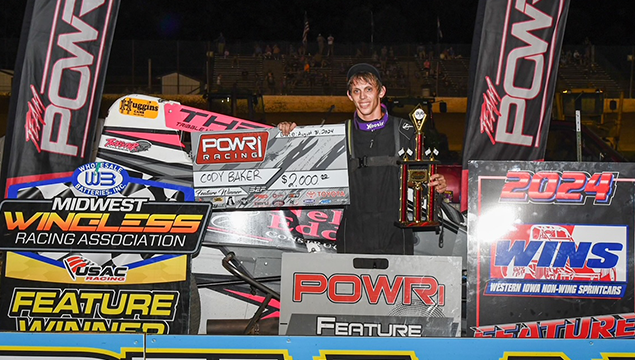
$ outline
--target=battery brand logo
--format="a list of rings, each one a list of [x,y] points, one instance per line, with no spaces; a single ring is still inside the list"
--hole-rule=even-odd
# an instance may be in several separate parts
[[[576,242],[567,228],[563,226],[553,225],[533,225],[530,229],[530,241],[516,239],[498,241],[493,244],[493,277],[523,279],[551,280],[586,281],[617,281],[624,280],[618,274],[620,259],[626,258],[626,248],[624,243],[600,241],[595,242],[585,241]]]
[[[27,112],[25,116],[25,139],[32,142],[38,152],[48,152],[67,156],[83,158],[90,143],[90,127],[94,117],[93,113],[96,109],[93,105],[100,68],[104,62],[103,56],[108,53],[106,46],[106,37],[101,32],[108,32],[108,25],[111,20],[113,1],[105,1],[79,2],[74,0],[58,1],[54,19],[37,19],[48,14],[44,11],[34,16],[34,22],[51,20],[52,26],[48,31],[50,38],[45,54],[40,55],[46,60],[43,66],[39,89],[34,85],[30,85],[31,99],[27,103]]]
[[[153,119],[158,118],[159,106],[158,102],[149,100],[144,100],[132,98],[125,98],[120,101],[119,113],[123,114]]]
[[[129,177],[125,169],[118,165],[106,162],[96,162],[80,166],[74,173],[72,181],[74,188],[83,193],[94,196],[106,196],[115,194],[120,192],[127,187]]]
[[[225,163],[248,162],[262,162],[266,154],[269,133],[265,131],[260,132],[237,133],[231,134],[202,134],[200,140],[196,160],[198,164],[214,164]]]
[[[550,88],[549,80],[554,68],[554,49],[559,26],[563,26],[563,22],[559,21],[559,17],[563,12],[564,0],[549,2],[530,2],[523,0],[509,1],[506,16],[501,28],[506,31],[501,38],[499,60],[495,81],[489,76],[484,76],[487,87],[483,92],[480,119],[480,131],[488,136],[492,144],[504,143],[527,147],[540,145],[540,133],[550,102],[545,99]],[[532,116],[531,121],[537,123],[533,134],[526,134],[528,116]]]
[[[98,282],[125,282],[127,275],[128,267],[124,266],[117,267],[115,266],[100,266],[94,262],[80,255],[74,255],[64,259],[63,262],[65,267],[71,278],[75,281],[79,278],[83,278],[85,281]]]
[[[351,304],[357,303],[364,298],[369,304],[377,304],[381,301],[393,306],[401,298],[401,304],[412,305],[416,300],[428,306],[445,306],[445,285],[439,283],[434,277],[426,276],[395,276],[391,281],[387,275],[379,275],[374,278],[367,274],[360,275],[352,274],[339,274],[328,276],[317,273],[294,273],[293,282],[293,302],[301,302],[305,296],[325,295],[332,303]]]

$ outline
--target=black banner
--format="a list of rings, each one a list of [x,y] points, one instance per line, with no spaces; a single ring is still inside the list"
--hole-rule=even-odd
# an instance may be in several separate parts
[[[466,172],[468,160],[538,160],[544,157],[560,54],[570,0],[554,0],[535,2],[516,0],[479,0],[472,48],[466,124],[463,151],[463,168]],[[467,174],[464,174],[462,185],[467,185]],[[463,196],[463,209],[467,204],[467,198]]]
[[[10,107],[2,173],[2,184],[7,187],[11,184],[55,178],[71,173],[80,165],[88,162],[91,154],[103,85],[120,0],[83,1],[67,0],[30,0],[27,6],[23,26]]]

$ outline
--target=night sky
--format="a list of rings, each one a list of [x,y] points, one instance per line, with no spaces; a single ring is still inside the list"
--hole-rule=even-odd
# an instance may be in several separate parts
[[[222,31],[228,43],[235,41],[300,41],[302,32],[305,11],[310,23],[309,41],[314,41],[319,32],[326,37],[332,33],[338,43],[370,42],[371,33],[377,43],[404,43],[436,41],[436,17],[440,19],[443,36],[441,43],[471,44],[477,1],[407,0],[402,1],[354,0],[268,0],[264,1],[246,0],[122,0],[116,27],[115,39],[156,39],[215,40]],[[565,45],[581,44],[587,36],[596,45],[635,45],[635,2],[622,0],[572,0],[565,35]],[[18,38],[23,17],[26,0],[3,0],[0,30],[0,38]],[[374,24],[374,31],[371,31],[371,18]]]

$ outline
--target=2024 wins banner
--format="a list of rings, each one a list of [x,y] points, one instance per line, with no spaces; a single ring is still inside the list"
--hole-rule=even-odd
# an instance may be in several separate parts
[[[469,191],[470,199],[468,221],[468,323],[470,335],[477,337],[588,338],[631,338],[635,336],[634,326],[633,244],[635,164],[555,162],[514,162],[472,161],[469,165]]]

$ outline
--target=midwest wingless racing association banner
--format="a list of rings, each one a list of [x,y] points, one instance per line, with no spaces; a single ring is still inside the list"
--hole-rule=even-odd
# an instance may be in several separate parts
[[[570,0],[553,0],[534,2],[519,0],[479,0],[472,48],[465,137],[463,150],[462,209],[467,208],[467,161],[472,160],[536,160],[544,158],[552,104],[555,88],[560,54]]]
[[[470,195],[468,247],[468,319],[469,334],[478,337],[553,338],[635,338],[634,320],[633,252],[634,246],[633,230],[635,215],[633,204],[635,177],[635,166],[629,163],[474,161],[470,163]]]
[[[110,48],[119,4],[119,0],[78,1],[74,0],[28,0],[23,26],[10,107],[2,173],[2,187],[8,187],[12,184],[67,176],[80,165],[89,162]]]
[[[196,300],[190,299],[197,294],[191,281],[190,256],[199,252],[212,204],[205,202],[193,202],[193,190],[188,187],[131,177],[123,167],[113,163],[96,162],[82,165],[70,177],[14,185],[9,193],[14,199],[6,199],[0,203],[0,250],[7,250],[0,287],[0,313],[0,330],[27,332],[136,332],[159,334],[185,334],[199,324],[190,318],[190,310]]]

